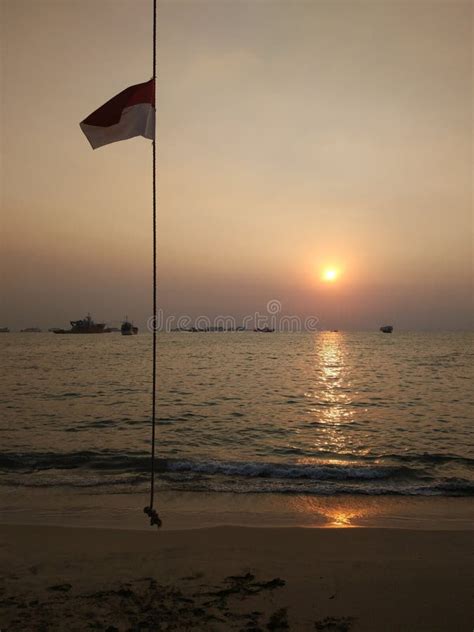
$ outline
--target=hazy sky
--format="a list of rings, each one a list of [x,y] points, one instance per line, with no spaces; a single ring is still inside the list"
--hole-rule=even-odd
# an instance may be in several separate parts
[[[285,313],[318,316],[323,327],[372,328],[388,321],[403,329],[470,328],[472,310],[472,4],[468,2],[418,0],[402,1],[200,1],[160,0],[158,22],[158,155],[159,305],[168,313],[245,315],[264,308],[269,299],[281,300]],[[152,69],[152,0],[0,0],[2,31],[1,248],[2,300],[0,326],[59,326],[90,311],[97,320],[118,321],[126,314],[143,324],[151,309],[151,143],[141,137],[92,151],[78,125],[83,118],[123,88],[150,78]],[[321,283],[321,269],[331,264],[342,272],[336,284]]]

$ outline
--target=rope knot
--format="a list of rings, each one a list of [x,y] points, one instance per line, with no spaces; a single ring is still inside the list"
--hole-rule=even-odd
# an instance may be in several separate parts
[[[148,515],[150,519],[150,526],[154,526],[155,524],[159,529],[162,525],[162,522],[158,515],[157,511],[152,507],[148,506],[147,505],[144,509],[144,513]]]

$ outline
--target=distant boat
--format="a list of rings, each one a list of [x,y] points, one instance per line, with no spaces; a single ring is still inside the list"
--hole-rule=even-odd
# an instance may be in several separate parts
[[[255,327],[254,332],[265,333],[272,333],[276,330],[273,328],[271,328],[267,326],[263,328],[256,328]]]
[[[126,316],[124,321],[121,326],[121,334],[125,336],[137,335],[138,333],[138,327],[134,326],[132,322],[128,321],[128,316]]]
[[[74,321],[70,321],[71,326],[70,330],[59,329],[55,329],[52,331],[56,334],[95,334],[108,333],[108,332],[104,323],[95,323],[91,317],[89,313],[85,318],[80,320]]]
[[[0,333],[9,333],[10,331],[8,327],[4,327],[0,328]]]
[[[41,333],[42,330],[40,328],[36,327],[29,327],[31,328],[26,328],[21,330],[22,333]]]
[[[393,326],[391,325],[385,325],[380,327],[380,331],[384,333],[392,333],[393,331]]]

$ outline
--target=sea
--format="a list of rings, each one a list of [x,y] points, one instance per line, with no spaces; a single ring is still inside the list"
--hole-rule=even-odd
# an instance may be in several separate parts
[[[176,529],[221,524],[328,526],[399,526],[465,528],[474,518],[473,333],[349,332],[319,332],[305,333],[218,332],[214,333],[158,333],[155,498],[165,523]],[[151,334],[126,337],[113,333],[98,335],[55,335],[51,333],[11,333],[0,335],[2,378],[0,388],[0,521],[140,528],[146,524],[142,510],[150,487],[151,411]]]

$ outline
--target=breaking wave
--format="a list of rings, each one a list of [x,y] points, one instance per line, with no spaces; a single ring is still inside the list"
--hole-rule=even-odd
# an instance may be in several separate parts
[[[474,466],[474,460],[446,455],[423,455],[392,455],[362,457],[352,461],[339,458],[339,462],[328,462],[321,456],[309,463],[281,462],[230,461],[166,458],[157,459],[156,468],[162,488],[189,491],[205,491],[251,493],[361,494],[444,495],[449,496],[474,495],[474,484],[469,476],[454,476],[448,466],[460,467],[463,473]],[[87,488],[112,486],[129,492],[145,486],[150,468],[150,456],[142,452],[123,453],[110,450],[63,453],[43,452],[17,453],[0,453],[0,484],[37,487],[66,486]]]

